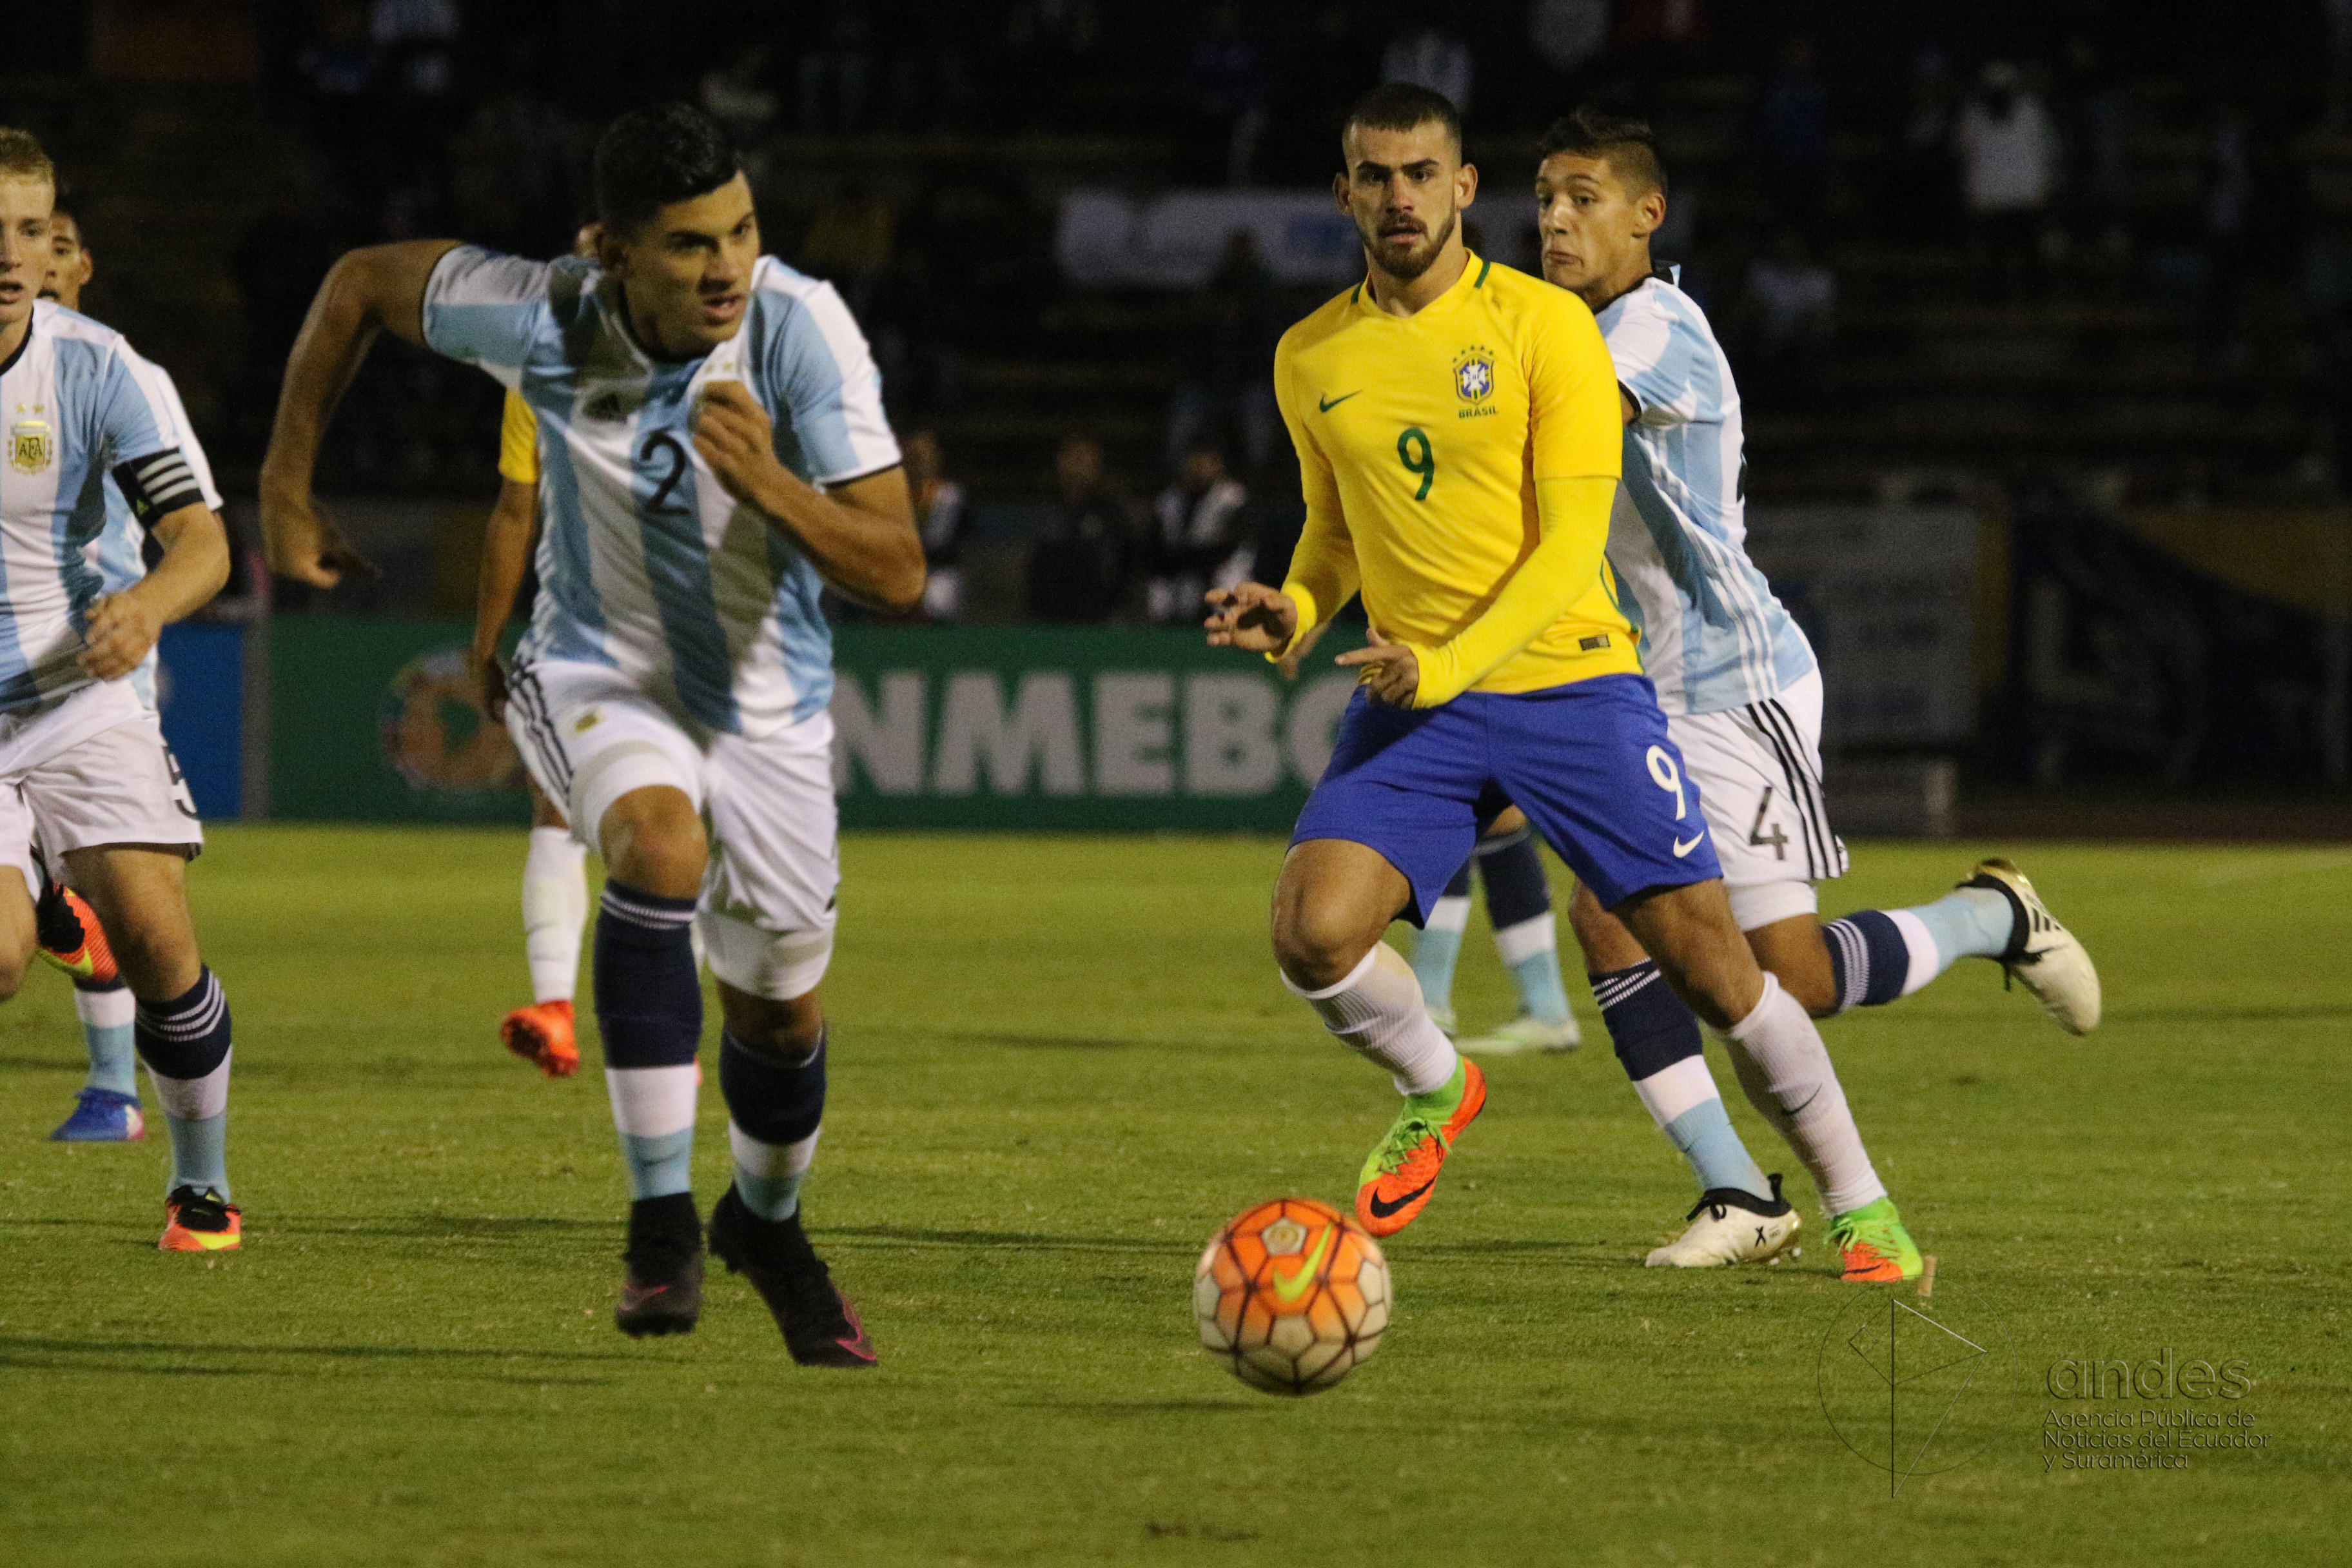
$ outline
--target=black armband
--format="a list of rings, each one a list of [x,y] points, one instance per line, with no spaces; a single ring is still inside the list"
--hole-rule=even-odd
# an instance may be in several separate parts
[[[112,470],[113,478],[128,500],[135,516],[143,523],[151,518],[166,514],[185,506],[204,504],[204,494],[188,462],[178,448],[168,448],[119,464]]]

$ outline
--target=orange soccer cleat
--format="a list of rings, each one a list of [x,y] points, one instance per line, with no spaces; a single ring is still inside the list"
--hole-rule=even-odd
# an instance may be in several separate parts
[[[212,1252],[241,1248],[241,1210],[209,1189],[183,1185],[173,1188],[166,1198],[167,1226],[158,1244],[160,1250]]]
[[[79,980],[109,984],[119,979],[119,970],[101,925],[88,903],[68,886],[52,881],[44,888],[36,908],[38,951],[50,964]]]
[[[1365,1229],[1376,1237],[1393,1235],[1413,1221],[1427,1205],[1441,1169],[1459,1134],[1481,1113],[1486,1095],[1484,1075],[1476,1064],[1465,1058],[1448,1084],[1426,1094],[1406,1096],[1405,1105],[1382,1142],[1367,1159],[1360,1173],[1354,1211]]]
[[[575,1040],[573,1006],[570,1000],[557,999],[516,1009],[506,1017],[500,1027],[500,1038],[509,1051],[533,1064],[551,1079],[572,1077],[579,1069],[580,1057]]]

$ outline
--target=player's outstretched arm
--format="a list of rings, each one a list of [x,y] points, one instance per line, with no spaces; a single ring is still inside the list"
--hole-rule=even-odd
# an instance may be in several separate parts
[[[483,688],[484,707],[493,720],[503,721],[507,695],[504,672],[498,661],[499,647],[508,620],[511,617],[533,542],[538,507],[538,485],[502,477],[500,491],[488,521],[478,577],[476,626],[468,659]]]
[[[692,424],[697,449],[731,495],[761,513],[806,557],[827,584],[851,600],[894,614],[909,613],[920,605],[926,573],[921,543],[903,469],[896,467],[820,490],[791,472],[775,457],[772,421],[740,382],[713,382],[702,395]]]
[[[218,517],[200,503],[175,508],[150,525],[150,531],[163,549],[160,561],[138,584],[96,602],[89,615],[79,668],[98,679],[114,679],[132,672],[153,646],[163,626],[180,620],[212,599],[227,582],[230,561],[226,531]]]
[[[333,587],[347,570],[379,574],[320,511],[311,497],[311,481],[322,432],[379,332],[385,330],[424,347],[423,301],[434,268],[458,242],[429,239],[367,247],[346,253],[332,268],[315,298],[288,363],[270,441],[258,475],[261,520],[270,567],[276,572],[316,587]]]

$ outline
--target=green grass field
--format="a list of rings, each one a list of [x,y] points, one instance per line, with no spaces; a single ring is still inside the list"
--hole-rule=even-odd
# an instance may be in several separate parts
[[[29,1565],[1237,1563],[2323,1563],[2352,1558],[2345,1201],[2352,1111],[2352,850],[2048,847],[2019,857],[2103,963],[2108,1022],[2076,1042],[1975,963],[1906,1003],[1827,1026],[1877,1162],[1954,1301],[2007,1334],[2006,1404],[1969,1404],[1969,1462],[1891,1489],[1825,1420],[1821,1378],[1867,1288],[1838,1285],[1816,1219],[1804,1258],[1774,1268],[1684,1275],[1638,1264],[1689,1203],[1686,1173],[1642,1112],[1590,1014],[1581,1054],[1494,1065],[1492,1102],[1423,1219],[1389,1246],[1401,1310],[1379,1357],[1334,1393],[1296,1403],[1249,1393],[1195,1348],[1187,1289],[1203,1239],[1245,1202],[1291,1190],[1342,1200],[1394,1097],[1279,987],[1263,930],[1277,843],[1255,839],[855,837],[846,845],[831,1105],[809,1220],[885,1355],[873,1374],[796,1369],[748,1287],[718,1273],[699,1332],[635,1344],[609,1326],[625,1198],[598,1072],[548,1084],[497,1047],[495,1021],[525,994],[515,905],[520,835],[516,833],[221,829],[194,875],[198,917],[237,1019],[231,1156],[249,1241],[226,1259],[158,1254],[163,1140],[92,1149],[42,1142],[79,1079],[68,987],[44,972],[0,1016],[0,1562]],[[2152,1402],[2245,1416],[2267,1447],[2189,1455],[2186,1468],[2072,1471],[2044,1463],[2046,1410],[2135,1412]],[[2053,1362],[2165,1351],[2251,1368],[2241,1400],[2057,1402],[2043,1390]],[[1968,866],[1969,847],[1864,846],[1832,907],[1921,901]],[[1475,932],[1458,994],[1473,1024],[1507,1011],[1504,974]],[[714,1080],[705,1090],[697,1184],[706,1207],[725,1184],[724,1115]],[[1734,1116],[1768,1167],[1797,1169],[1733,1090]]]

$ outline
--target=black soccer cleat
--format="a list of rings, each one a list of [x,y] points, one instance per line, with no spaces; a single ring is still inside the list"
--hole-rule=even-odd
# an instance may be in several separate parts
[[[780,1223],[753,1215],[731,1184],[712,1213],[709,1247],[734,1272],[743,1273],[765,1302],[782,1331],[789,1352],[799,1364],[853,1368],[876,1366],[878,1357],[851,1302],[832,1280],[826,1264],[814,1253],[796,1213]]]
[[[631,1209],[624,1284],[614,1311],[615,1327],[634,1338],[689,1332],[696,1327],[700,1310],[704,1273],[700,1222],[690,1194],[684,1193],[635,1201]]]

